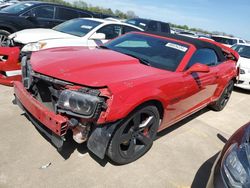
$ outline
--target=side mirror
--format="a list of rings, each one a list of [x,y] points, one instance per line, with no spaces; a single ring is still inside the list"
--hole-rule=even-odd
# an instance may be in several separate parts
[[[31,14],[27,16],[24,18],[31,21],[35,21],[36,19],[35,15],[33,14]]]
[[[106,36],[104,33],[94,33],[90,38],[90,39],[97,40],[105,40]]]
[[[191,73],[195,72],[208,73],[210,70],[209,66],[199,63],[196,63],[190,67],[185,73],[185,75],[191,74]]]

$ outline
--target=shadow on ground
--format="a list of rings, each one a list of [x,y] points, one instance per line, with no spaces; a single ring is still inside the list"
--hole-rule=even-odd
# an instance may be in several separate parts
[[[104,167],[107,163],[110,163],[114,165],[118,165],[114,163],[107,157],[106,157],[103,159],[98,158],[97,156],[90,151],[88,150],[87,145],[86,143],[82,144],[79,144],[74,141],[72,137],[72,132],[70,131],[69,130],[65,137],[66,141],[65,141],[63,146],[61,150],[58,150],[59,154],[66,160],[70,158],[71,155],[76,149],[79,153],[84,154],[88,152],[90,156],[91,157],[98,163],[102,166]],[[201,115],[209,111],[209,108],[205,108],[201,110],[192,115],[177,123],[172,126],[169,127],[157,134],[157,136],[156,140],[164,136],[173,131],[192,120]],[[52,143],[50,139],[45,134],[35,127],[42,136],[57,149]],[[21,115],[25,115],[28,120],[30,118],[24,113]]]
[[[202,164],[202,165],[198,170],[192,183],[191,188],[206,188],[206,185],[208,181],[211,171],[213,165],[216,159],[219,154],[219,152],[218,152]]]
[[[218,152],[202,164],[202,165],[198,170],[192,183],[191,188],[206,188],[206,184],[208,183],[208,180],[210,176],[211,170],[220,152]],[[225,144],[227,141],[228,140],[224,137],[219,133],[218,132],[217,136],[219,140]]]
[[[250,94],[250,90],[247,90],[236,87],[234,87],[234,92],[245,94]]]

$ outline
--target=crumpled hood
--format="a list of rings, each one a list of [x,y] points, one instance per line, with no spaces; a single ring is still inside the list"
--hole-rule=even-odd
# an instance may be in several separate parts
[[[89,49],[81,47],[66,47],[64,48],[56,48],[44,50],[37,52],[33,53],[31,57],[31,63],[32,69],[36,72],[52,77],[62,80],[82,85],[90,86],[95,87],[100,87],[107,86],[113,83],[123,82],[149,76],[154,74],[158,75],[162,73],[166,73],[167,72],[141,64],[138,60],[134,58],[111,50],[101,49]]]
[[[56,31],[52,29],[26,29],[14,33],[9,36],[10,39],[14,38],[14,41],[19,43],[26,44],[33,42],[37,42],[41,40],[56,39],[73,38],[79,38],[79,37],[64,33]]]
[[[240,57],[238,61],[238,63],[240,67],[250,69],[250,59],[242,57]]]

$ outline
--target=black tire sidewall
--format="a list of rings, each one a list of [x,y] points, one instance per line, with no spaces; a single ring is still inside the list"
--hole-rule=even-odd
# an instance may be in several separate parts
[[[219,111],[223,110],[227,104],[229,100],[228,98],[228,100],[224,106],[221,105],[222,100],[224,100],[223,96],[224,96],[226,89],[229,89],[227,88],[232,87],[232,89],[234,84],[233,80],[230,80],[226,87],[224,89],[220,97],[216,102],[215,104],[211,106],[214,110]],[[230,91],[231,93],[233,92],[231,91]],[[231,95],[230,96],[231,98]]]
[[[108,149],[108,153],[107,153],[110,159],[117,164],[122,165],[122,164],[126,164],[132,162],[136,160],[145,154],[151,147],[154,139],[155,139],[159,125],[160,117],[157,107],[153,106],[149,105],[151,106],[145,106],[140,108],[135,111],[130,115],[126,118],[124,120],[121,124],[117,129],[114,134],[112,138]],[[146,147],[144,148],[143,152],[140,153],[131,158],[124,158],[120,153],[119,146],[120,148],[120,136],[122,135],[124,128],[125,130],[126,122],[127,122],[132,119],[133,116],[137,113],[145,110],[150,110],[154,115],[156,119],[156,121],[153,128],[154,131],[152,135],[152,143]]]

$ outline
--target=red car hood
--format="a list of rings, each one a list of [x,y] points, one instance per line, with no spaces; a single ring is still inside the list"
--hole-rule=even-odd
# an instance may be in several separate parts
[[[163,72],[162,70],[150,67],[142,64],[135,58],[110,50],[102,49],[89,49],[78,47],[66,47],[62,48],[57,48],[44,50],[37,52],[33,53],[31,59],[31,63],[32,69],[36,72],[49,76],[70,82],[83,85],[97,87],[108,86],[109,84],[126,81],[161,73]]]

